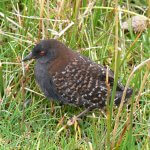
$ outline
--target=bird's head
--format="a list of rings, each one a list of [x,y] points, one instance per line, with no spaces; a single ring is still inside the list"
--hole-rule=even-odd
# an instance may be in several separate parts
[[[51,40],[43,40],[39,42],[41,43],[36,44],[32,51],[23,59],[23,61],[32,60],[30,59],[35,59],[40,61],[44,63],[45,62],[51,61],[52,60],[56,58],[59,52],[58,52],[60,49],[60,47],[64,47],[64,45],[60,42],[54,39],[49,39]]]

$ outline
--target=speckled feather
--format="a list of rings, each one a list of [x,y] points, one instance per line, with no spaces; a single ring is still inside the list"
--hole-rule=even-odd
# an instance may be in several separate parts
[[[86,57],[83,56],[78,53],[73,51],[57,40],[52,39],[50,40],[44,40],[37,44],[33,50],[34,55],[38,55],[35,57],[37,61],[35,69],[35,74],[37,82],[41,88],[44,93],[46,97],[55,99],[60,101],[64,103],[71,104],[78,106],[83,106],[86,108],[90,107],[97,108],[102,108],[106,105],[107,89],[105,81],[106,81],[106,67],[101,65],[97,64]],[[115,100],[115,104],[118,105],[120,102],[124,88],[124,86],[118,81]],[[109,68],[108,75],[109,81],[111,89],[112,90],[113,83],[114,79],[114,74]],[[42,49],[47,53],[44,57],[39,56],[38,54]],[[126,98],[130,97],[132,93],[132,89],[128,89],[127,92]]]
[[[55,86],[57,91],[65,103],[74,104],[78,106],[90,107],[92,105],[96,107],[101,108],[105,106],[106,105],[107,89],[105,81],[106,81],[106,68],[93,62],[87,58],[78,54],[74,56],[74,58],[69,61],[68,64],[63,66],[63,70],[61,67],[61,71],[58,71],[54,73],[49,73],[52,74],[53,80]],[[122,91],[124,88],[119,82],[117,88],[118,91],[117,91],[116,104],[118,104],[117,101],[121,99]],[[112,88],[113,82],[113,73],[110,69],[109,72],[109,81]],[[118,97],[119,92],[121,95],[119,96]]]

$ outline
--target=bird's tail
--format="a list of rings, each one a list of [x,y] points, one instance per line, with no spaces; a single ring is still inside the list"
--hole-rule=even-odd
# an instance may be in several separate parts
[[[123,91],[116,91],[115,101],[114,99],[114,101],[117,106],[121,103],[121,100],[123,95]],[[129,88],[128,87],[126,94],[124,103],[128,102],[127,101],[131,96],[133,92],[133,90]]]

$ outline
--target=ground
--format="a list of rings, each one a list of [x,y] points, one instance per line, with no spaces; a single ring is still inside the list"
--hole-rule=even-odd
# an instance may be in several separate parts
[[[100,150],[113,148],[123,150],[131,149],[135,150],[140,149],[149,150],[150,124],[149,115],[150,117],[150,77],[149,72],[150,52],[149,48],[150,34],[149,26],[142,32],[135,33],[131,25],[128,31],[123,31],[121,24],[133,16],[150,17],[150,11],[148,8],[148,0],[133,0],[130,2],[122,1],[111,1],[107,2],[99,0],[72,1],[70,0],[66,1],[62,0],[53,1],[45,0],[38,1],[32,0],[18,0],[10,1],[0,1],[0,92],[0,149],[40,149],[51,150],[55,149],[64,150],[83,150],[87,149],[92,150]],[[125,86],[127,82],[133,89],[133,95],[130,101],[130,107],[124,106],[121,112],[116,107],[111,114],[113,106],[108,107],[108,114],[103,114],[101,111],[97,110],[87,114],[87,117],[83,118],[71,126],[66,126],[68,119],[82,111],[84,108],[76,108],[68,105],[62,106],[57,102],[50,101],[43,96],[36,83],[34,77],[34,61],[23,64],[20,60],[31,51],[35,43],[42,39],[56,38],[64,43],[69,47],[92,59],[94,61],[103,65],[108,65],[116,74],[115,83],[118,77]],[[115,12],[114,8],[118,6],[119,10]]]

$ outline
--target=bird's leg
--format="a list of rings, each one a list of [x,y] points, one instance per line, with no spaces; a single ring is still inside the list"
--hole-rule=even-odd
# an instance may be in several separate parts
[[[80,118],[86,114],[88,112],[97,107],[94,105],[95,106],[92,105],[86,109],[82,112],[76,116],[73,117],[69,119],[66,125],[65,125],[57,132],[58,134],[68,126],[74,125],[77,121],[78,119],[79,121],[79,117]]]
[[[89,106],[87,109],[86,109],[76,116],[78,118],[79,118],[85,115],[85,114],[91,110]]]
[[[70,126],[72,125],[83,116],[88,112],[96,107],[91,106],[89,107],[82,112],[76,116],[75,116],[68,120],[67,125]]]

